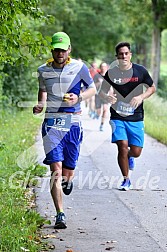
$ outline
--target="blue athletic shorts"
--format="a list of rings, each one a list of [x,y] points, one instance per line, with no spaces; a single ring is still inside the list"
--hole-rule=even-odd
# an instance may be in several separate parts
[[[128,121],[114,120],[110,120],[110,124],[112,128],[112,142],[114,143],[120,140],[127,140],[128,142],[128,146],[133,145],[137,146],[142,148],[144,144],[144,122],[142,121],[134,122]]]
[[[76,124],[71,126],[70,130],[68,131],[67,132],[55,129],[56,128],[47,127],[47,123],[45,120],[42,125],[42,133],[44,149],[46,157],[43,162],[45,164],[49,165],[55,162],[59,162],[61,161],[64,168],[71,169],[71,170],[75,169],[78,160],[80,149],[80,143],[82,142],[83,136],[83,131],[80,122],[76,123],[74,123]]]

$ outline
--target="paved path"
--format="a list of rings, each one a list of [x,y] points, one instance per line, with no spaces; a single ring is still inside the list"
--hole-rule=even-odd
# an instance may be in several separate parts
[[[41,180],[38,188],[36,188],[37,196],[37,206],[38,210],[42,216],[51,221],[51,225],[45,225],[42,231],[45,235],[54,235],[49,241],[56,247],[51,251],[60,252],[66,252],[69,248],[74,252],[101,252],[105,251],[120,252],[128,251],[137,252],[160,252],[167,251],[167,197],[166,193],[167,189],[167,147],[146,135],[145,138],[145,146],[142,154],[140,158],[136,159],[136,167],[131,177],[134,189],[128,192],[124,192],[117,190],[117,186],[122,180],[121,174],[117,164],[117,150],[115,145],[110,143],[110,126],[106,123],[104,132],[99,132],[99,121],[88,118],[87,109],[84,109],[83,117],[84,137],[84,141],[81,148],[81,153],[75,175],[74,184],[74,189],[70,196],[64,196],[64,208],[67,219],[68,229],[56,231],[53,229],[55,212],[51,197],[49,191],[49,173]],[[40,153],[42,156],[42,149]]]

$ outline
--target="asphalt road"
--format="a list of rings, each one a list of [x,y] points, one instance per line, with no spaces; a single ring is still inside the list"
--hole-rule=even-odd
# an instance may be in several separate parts
[[[42,216],[51,221],[51,224],[46,224],[41,231],[47,237],[47,241],[55,246],[52,251],[59,252],[64,252],[68,251],[77,252],[101,252],[105,251],[120,252],[160,252],[167,251],[167,150],[167,146],[162,145],[147,135],[145,137],[145,145],[141,156],[136,161],[135,169],[131,175],[131,181],[134,189],[127,192],[117,190],[117,187],[122,180],[121,174],[117,162],[117,150],[115,145],[110,143],[110,137],[111,131],[108,122],[106,122],[104,132],[99,132],[99,120],[89,118],[86,108],[83,108],[83,117],[84,139],[81,149],[81,153],[75,174],[74,183],[74,191],[68,196],[64,196],[64,209],[67,219],[67,229],[63,230],[54,230],[55,212],[49,190],[49,171],[45,177],[39,180],[39,184],[36,189],[37,197],[37,209]],[[39,162],[41,162],[43,153],[41,148],[40,152]],[[38,142],[38,147],[40,146],[40,142]]]

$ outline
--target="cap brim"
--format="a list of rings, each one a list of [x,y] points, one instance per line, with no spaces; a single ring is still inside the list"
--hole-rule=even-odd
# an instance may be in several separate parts
[[[59,49],[68,50],[69,46],[70,45],[59,43],[54,43],[56,44],[52,43],[54,44],[51,43],[51,44],[54,50],[55,48]]]

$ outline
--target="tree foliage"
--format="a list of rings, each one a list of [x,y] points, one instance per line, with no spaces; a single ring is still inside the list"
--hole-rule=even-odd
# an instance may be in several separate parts
[[[133,60],[150,67],[151,58],[153,54],[151,50],[152,45],[151,40],[153,29],[158,27],[161,31],[166,28],[167,20],[167,0],[108,0],[104,1],[98,0],[60,0],[62,1],[54,0],[50,1],[42,0],[29,0],[25,1],[19,0],[1,0],[0,19],[0,48],[1,52],[0,59],[1,66],[0,83],[0,103],[2,99],[1,94],[8,96],[10,101],[16,102],[20,99],[25,99],[28,94],[32,92],[36,81],[28,73],[28,71],[33,72],[38,64],[38,59],[40,64],[48,57],[49,47],[51,36],[58,31],[66,31],[70,36],[72,44],[72,56],[90,62],[95,59],[106,60],[109,64],[113,60],[115,60],[114,51],[115,44],[122,40],[127,40],[132,44]]]
[[[21,1],[23,0],[15,0],[9,1],[5,0],[1,0],[0,17],[0,52],[1,50],[0,59],[0,103],[8,97],[8,100],[15,101],[19,99],[25,91],[25,95],[27,95],[31,81],[29,83],[29,78],[27,79],[26,71],[22,69],[25,67],[25,69],[32,59],[41,53],[45,53],[48,45],[48,39],[43,36],[38,30],[40,23],[46,23],[50,21],[50,16],[45,16],[42,11],[39,7],[39,1],[37,0]]]
[[[44,0],[42,2],[43,8],[46,14],[52,14],[55,18],[55,26],[49,26],[48,30],[42,28],[43,33],[51,35],[55,32],[61,30],[65,31],[70,35],[72,43],[72,53],[74,57],[78,57],[88,61],[92,60],[97,57],[99,58],[102,57],[110,51],[113,51],[113,44],[117,41],[119,36],[122,31],[122,27],[121,29],[118,22],[113,21],[117,16],[117,5],[113,4],[108,0],[104,2],[100,0],[94,0],[90,1],[86,0],[83,1],[79,0],[68,1],[62,0],[63,1],[54,0],[48,3]]]
[[[153,20],[152,40],[152,50],[151,65],[153,78],[156,85],[158,86],[160,71],[161,53],[161,35],[163,30],[167,28],[167,1],[165,0],[152,0],[152,4]]]
[[[24,52],[29,53],[34,56],[35,56],[41,51],[41,47],[45,49],[47,42],[39,31],[34,29],[33,21],[36,19],[42,22],[47,21],[49,17],[44,17],[42,10],[38,7],[39,1],[37,0],[27,0],[29,1],[15,0],[11,1],[5,0],[1,0],[0,17],[0,49],[1,53],[0,58],[0,63],[2,64],[7,62],[10,63],[16,63],[17,60],[19,64],[21,60],[26,59],[27,55]]]
[[[162,31],[162,37],[161,50],[162,60],[165,62],[167,62],[167,29],[166,29]]]

